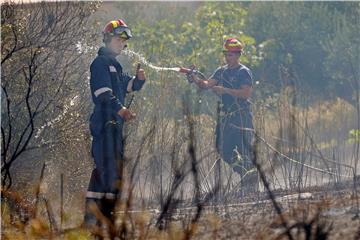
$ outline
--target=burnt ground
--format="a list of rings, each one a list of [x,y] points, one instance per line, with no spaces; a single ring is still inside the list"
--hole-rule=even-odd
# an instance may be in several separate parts
[[[183,236],[190,231],[192,239],[289,239],[285,231],[289,228],[293,239],[323,239],[360,240],[360,218],[359,214],[360,194],[360,185],[357,183],[357,191],[354,191],[354,181],[346,181],[340,183],[302,189],[300,193],[295,191],[279,190],[273,192],[281,215],[277,212],[272,201],[266,192],[254,193],[244,196],[240,196],[235,193],[228,197],[226,201],[199,203],[189,202],[181,202],[165,215],[164,221],[157,225],[157,220],[161,214],[161,209],[156,208],[139,210],[140,208],[134,204],[131,210],[125,215],[121,210],[117,214],[119,219],[126,219],[129,239],[190,239]],[[41,239],[77,239],[81,236],[85,239],[93,239],[89,232],[83,232],[80,226],[80,221],[75,221],[66,226],[59,232],[49,232],[49,228],[39,229],[46,234],[41,234]],[[9,224],[4,224],[2,235],[6,239],[14,239],[12,234],[20,232],[14,228],[9,228]],[[81,220],[83,212],[73,213]],[[200,216],[197,220],[198,207],[202,207]],[[29,231],[20,230],[28,237]],[[160,225],[165,231],[157,231]],[[36,222],[30,221],[32,228]],[[196,219],[195,224],[189,224]],[[133,198],[133,203],[138,202]],[[34,231],[30,228],[30,233]],[[40,239],[36,237],[31,239]]]
[[[276,203],[280,208],[281,218],[274,207],[274,203],[265,192],[249,195],[245,197],[238,197],[234,196],[225,203],[208,202],[202,206],[201,216],[197,222],[193,237],[195,239],[288,239],[285,228],[289,229],[294,239],[360,239],[360,214],[359,210],[360,194],[359,183],[355,193],[353,181],[349,181],[325,186],[302,189],[301,193],[282,190],[274,191]],[[171,229],[168,237],[172,239],[172,235],[179,237],[196,216],[197,208],[196,204],[184,203],[165,216],[162,226]],[[129,211],[136,218],[140,215],[146,215],[154,225],[161,212],[157,209],[150,209],[142,211]],[[155,232],[152,238],[151,230],[147,237],[149,239],[157,239]]]

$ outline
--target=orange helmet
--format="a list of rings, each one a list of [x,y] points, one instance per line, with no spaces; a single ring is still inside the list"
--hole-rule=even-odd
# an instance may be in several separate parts
[[[225,40],[223,47],[223,51],[226,52],[230,51],[231,52],[237,52],[242,53],[243,46],[241,42],[238,39],[234,38],[229,38]]]
[[[113,36],[119,36],[122,38],[129,39],[133,36],[132,35],[130,28],[126,25],[124,21],[120,19],[116,20],[114,20],[107,23],[104,28],[103,30],[104,38],[104,42],[106,42],[105,40],[109,39]]]

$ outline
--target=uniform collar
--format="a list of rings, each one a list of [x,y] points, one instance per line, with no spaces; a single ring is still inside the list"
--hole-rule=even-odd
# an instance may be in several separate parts
[[[238,66],[237,64],[237,66],[233,68],[229,68],[229,66],[227,65],[225,65],[225,69],[230,70],[237,70],[244,67],[243,66],[240,62]]]
[[[98,52],[98,55],[102,55],[110,57],[115,59],[117,55],[117,54],[110,50],[109,48],[105,47],[101,47]]]

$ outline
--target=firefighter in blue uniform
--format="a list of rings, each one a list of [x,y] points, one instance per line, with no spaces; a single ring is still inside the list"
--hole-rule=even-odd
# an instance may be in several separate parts
[[[218,68],[210,78],[206,80],[202,80],[198,78],[193,74],[188,75],[189,80],[196,83],[200,88],[211,90],[220,96],[221,103],[220,108],[221,113],[216,128],[216,147],[223,160],[229,164],[242,178],[241,192],[247,192],[257,190],[257,173],[252,161],[253,159],[253,146],[254,130],[251,108],[249,99],[252,93],[252,75],[251,70],[241,63],[239,59],[243,50],[243,46],[241,42],[235,38],[229,38],[224,42],[223,49],[225,60],[227,64]]]
[[[120,19],[119,20],[111,21],[106,25],[103,31],[105,47],[100,48],[97,56],[90,66],[91,77],[90,78],[90,87],[93,101],[95,105],[94,110],[90,118],[90,131],[93,139],[91,152],[96,166],[92,173],[86,196],[86,209],[84,221],[86,225],[93,225],[99,223],[94,214],[95,207],[107,218],[112,219],[114,209],[119,189],[123,166],[123,144],[122,131],[124,122],[128,121],[134,118],[135,114],[124,106],[125,97],[128,92],[140,90],[145,82],[145,74],[143,69],[138,69],[135,77],[125,73],[116,58],[126,46],[126,41],[132,37],[131,31],[124,21]]]

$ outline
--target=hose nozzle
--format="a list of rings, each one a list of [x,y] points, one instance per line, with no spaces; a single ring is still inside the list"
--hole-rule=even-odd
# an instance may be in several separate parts
[[[187,74],[193,71],[193,69],[183,68],[185,67],[180,67],[179,72]]]
[[[180,67],[179,70],[179,72],[186,74],[190,74],[193,73],[200,77],[202,79],[206,79],[205,75],[199,71],[194,69],[195,68],[190,69],[188,68]]]

